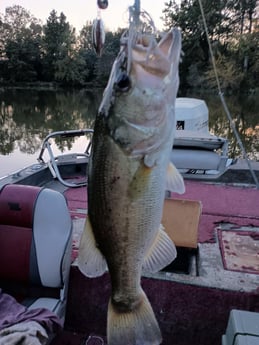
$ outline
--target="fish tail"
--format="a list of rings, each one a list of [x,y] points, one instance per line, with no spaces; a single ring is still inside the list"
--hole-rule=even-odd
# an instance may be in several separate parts
[[[162,341],[161,332],[152,308],[144,291],[142,289],[139,301],[134,307],[126,311],[119,308],[110,299],[108,309],[108,318],[107,329],[108,345],[159,345]]]

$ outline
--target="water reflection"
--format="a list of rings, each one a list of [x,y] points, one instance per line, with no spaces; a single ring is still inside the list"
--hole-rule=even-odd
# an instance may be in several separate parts
[[[2,176],[26,165],[35,162],[41,146],[42,142],[46,135],[53,131],[88,128],[92,128],[94,122],[96,110],[100,101],[102,91],[90,92],[85,90],[79,91],[72,91],[20,90],[8,89],[0,93],[0,176]],[[71,148],[74,143],[74,139],[65,140],[56,139],[56,144],[61,151]]]
[[[2,176],[24,166],[35,162],[40,149],[42,141],[46,135],[53,131],[89,128],[93,128],[95,115],[101,100],[102,90],[95,90],[91,91],[81,90],[68,91],[60,90],[58,91],[10,89],[0,91],[0,176]],[[251,95],[240,99],[233,97],[227,99],[227,103],[246,149],[252,159],[259,160],[258,152],[259,150],[259,98]],[[199,98],[205,99],[209,108],[209,116],[210,128],[212,132],[223,137],[227,137],[230,141],[230,157],[238,157],[241,155],[240,150],[234,137],[228,120],[224,112],[218,96],[213,96],[195,95]],[[69,149],[76,143],[71,139],[66,141],[57,140],[56,145],[62,151]]]
[[[89,127],[92,128],[96,110],[98,103],[98,95],[85,91],[47,91],[25,90],[8,90],[0,94],[1,113],[0,120],[0,153],[3,155],[9,154],[18,147],[21,152],[32,154],[39,150],[42,140],[49,132],[54,131],[85,128]],[[61,150],[64,143],[60,143]]]

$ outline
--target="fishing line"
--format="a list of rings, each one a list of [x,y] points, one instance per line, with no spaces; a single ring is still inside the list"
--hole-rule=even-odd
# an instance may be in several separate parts
[[[129,14],[129,28],[122,36],[121,42],[125,41],[125,44],[127,48],[127,73],[129,74],[131,68],[132,56],[132,47],[137,44],[138,40],[141,39],[142,34],[146,34],[150,35],[150,40],[149,45],[150,51],[153,46],[152,38],[155,41],[154,35],[158,34],[154,22],[149,13],[145,11],[140,9],[140,0],[135,0],[135,4],[128,8]],[[149,56],[149,52],[147,52],[147,61]]]
[[[227,105],[225,101],[224,95],[221,89],[220,83],[216,66],[216,64],[209,36],[208,29],[205,16],[203,7],[202,2],[201,0],[198,0],[201,12],[203,22],[206,35],[212,62],[214,72],[217,84],[218,89],[218,93],[222,104],[228,119],[231,127],[234,133],[238,143],[242,152],[242,154],[246,161],[252,176],[255,182],[257,190],[258,188],[259,190],[259,182],[255,173],[253,169],[249,158],[247,154],[244,146],[237,130]]]

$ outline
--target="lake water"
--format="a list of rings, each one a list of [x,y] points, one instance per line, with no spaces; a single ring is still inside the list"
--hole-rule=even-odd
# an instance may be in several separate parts
[[[88,128],[93,128],[95,116],[102,97],[102,90],[87,91],[83,90],[64,91],[16,89],[0,89],[0,177],[15,171],[30,164],[36,163],[43,139],[51,132],[55,131]],[[251,95],[243,98],[232,97],[225,99],[250,159],[259,160],[259,97]],[[241,156],[240,150],[222,106],[217,95],[204,96],[196,95],[187,95],[205,99],[209,109],[209,126],[212,133],[228,138],[230,142],[229,154],[232,158]],[[83,152],[85,144],[80,137],[78,140],[66,142],[59,141],[53,144],[55,154],[59,151],[64,152],[71,149],[78,152]]]

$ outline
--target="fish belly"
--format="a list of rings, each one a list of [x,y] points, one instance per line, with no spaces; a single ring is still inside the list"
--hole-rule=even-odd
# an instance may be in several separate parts
[[[140,279],[143,261],[148,248],[153,241],[158,231],[161,219],[164,194],[164,186],[163,167],[147,168],[141,158],[133,158],[123,152],[120,148],[107,134],[98,143],[95,147],[90,169],[92,169],[89,179],[89,217],[98,247],[106,259],[111,277],[114,292],[129,290],[135,289],[137,294],[140,289]]]
[[[117,144],[113,141],[109,135],[102,135],[94,145],[93,155],[90,163],[88,195],[89,205],[89,219],[91,223],[96,243],[106,260],[111,278],[112,294],[109,304],[108,310],[107,333],[109,345],[121,345],[123,339],[123,344],[139,344],[143,345],[160,344],[161,340],[160,330],[151,306],[141,286],[140,281],[144,259],[147,252],[158,232],[161,219],[164,194],[164,178],[163,173],[165,167],[148,168],[143,164],[143,159],[126,155]]]

